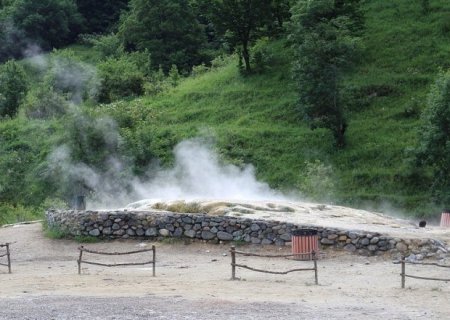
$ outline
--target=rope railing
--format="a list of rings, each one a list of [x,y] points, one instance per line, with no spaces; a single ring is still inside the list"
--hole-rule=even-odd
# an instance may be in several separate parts
[[[79,255],[79,259],[77,260],[78,266],[78,274],[81,274],[81,264],[83,263],[93,265],[103,266],[107,267],[130,266],[140,266],[145,265],[152,264],[152,274],[155,278],[156,270],[156,249],[154,244],[151,249],[145,249],[126,252],[102,252],[88,249],[81,245],[78,249],[80,251]],[[153,256],[152,260],[143,262],[131,263],[114,263],[114,264],[95,262],[91,261],[83,260],[83,252],[92,254],[105,255],[126,255],[142,253],[148,252],[152,252]]]
[[[10,243],[6,243],[4,244],[0,244],[0,248],[1,248],[5,247],[6,251],[4,253],[0,254],[0,258],[5,257],[6,257],[7,263],[0,263],[0,265],[8,267],[8,273],[12,273],[11,267],[10,250],[9,245],[10,247]]]
[[[407,274],[406,273],[406,264],[418,265],[423,266],[434,266],[444,268],[450,268],[450,265],[444,265],[436,263],[432,263],[407,261],[404,256],[400,261],[394,263],[399,264],[401,264],[401,274],[400,272],[401,280],[401,288],[405,288],[406,277],[407,278],[411,278],[423,280],[441,281],[445,281],[446,282],[450,281],[450,278],[443,278],[425,277]]]
[[[245,252],[237,251],[233,245],[230,249],[231,257],[231,263],[232,271],[231,280],[236,280],[236,267],[247,269],[252,271],[271,274],[275,274],[284,275],[292,272],[303,271],[314,271],[315,275],[315,284],[318,285],[318,276],[317,259],[315,251],[310,252],[306,253],[282,255],[267,255]],[[236,263],[236,255],[251,256],[269,258],[286,258],[293,257],[297,258],[302,255],[307,255],[312,257],[313,264],[313,268],[296,268],[285,271],[273,271],[260,269],[241,264]]]

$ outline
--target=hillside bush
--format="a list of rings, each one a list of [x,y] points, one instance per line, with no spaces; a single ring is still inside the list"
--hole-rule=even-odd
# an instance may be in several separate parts
[[[119,58],[110,58],[98,65],[99,75],[101,82],[101,86],[98,97],[100,102],[104,103],[108,103],[122,98],[142,95],[144,91],[144,87],[145,75],[135,62],[131,60],[126,56],[122,56]]]
[[[20,104],[28,89],[28,78],[22,66],[18,63],[12,60],[11,60],[0,66],[0,117],[8,116],[13,118],[16,114]]]
[[[450,205],[450,125],[450,70],[446,72],[441,72],[432,87],[428,97],[427,106],[422,117],[422,125],[419,131],[419,145],[417,148],[417,163],[427,165],[432,170],[433,176],[432,192],[436,202],[446,205]]]

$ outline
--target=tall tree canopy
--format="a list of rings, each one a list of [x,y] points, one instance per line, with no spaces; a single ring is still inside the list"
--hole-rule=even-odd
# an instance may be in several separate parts
[[[80,31],[82,19],[73,0],[17,0],[10,6],[10,17],[14,23],[14,27],[24,32],[25,36],[30,43],[34,43],[40,46],[44,49],[58,48],[71,43],[76,38]]]
[[[295,51],[294,74],[297,81],[299,97],[299,105],[301,112],[312,128],[322,127],[331,130],[334,136],[337,146],[342,148],[345,144],[344,135],[347,125],[344,113],[344,107],[341,96],[341,81],[343,72],[351,66],[357,52],[358,39],[356,35],[361,26],[362,18],[359,14],[359,0],[300,0],[293,8],[293,12],[290,37]]]
[[[433,175],[432,194],[433,192],[435,202],[450,206],[450,102],[450,71],[441,73],[432,87],[428,97],[427,106],[423,114],[422,119],[423,123],[419,132],[419,145],[417,149],[417,164],[420,166],[425,165],[430,167]]]
[[[189,71],[193,66],[202,63],[202,58],[199,52],[199,48],[204,40],[204,35],[188,0],[130,0],[130,11],[122,17],[118,35],[122,41],[126,50],[131,51],[145,51],[146,49],[150,52],[153,66],[156,70],[160,65],[166,73],[169,71],[172,65],[176,65],[180,71]]]
[[[88,33],[103,33],[109,31],[119,19],[122,10],[127,9],[128,0],[111,0],[107,1],[101,0],[76,0],[77,7],[84,20],[84,28],[83,32]]]
[[[214,20],[217,27],[224,33],[228,32],[230,41],[232,46],[240,46],[240,50],[245,64],[245,68],[247,72],[251,71],[250,58],[250,46],[251,42],[257,35],[257,31],[269,21],[271,16],[271,0],[213,0],[214,10]]]

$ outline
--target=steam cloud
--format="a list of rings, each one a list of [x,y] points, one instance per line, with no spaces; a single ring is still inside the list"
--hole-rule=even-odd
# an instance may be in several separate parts
[[[243,168],[228,164],[223,164],[210,145],[204,143],[203,139],[191,139],[179,143],[174,150],[175,161],[171,169],[155,168],[150,174],[154,177],[146,181],[132,176],[123,160],[113,157],[107,160],[108,171],[100,173],[83,163],[77,163],[72,160],[70,149],[66,146],[61,146],[54,150],[48,160],[53,172],[63,179],[59,182],[63,185],[69,185],[75,181],[79,181],[84,188],[95,191],[92,198],[88,200],[88,209],[113,208],[123,207],[132,202],[145,199],[162,200],[226,199],[231,200],[276,200],[287,199],[282,194],[271,189],[266,183],[260,182],[256,179],[253,166],[247,165]],[[73,185],[74,192],[80,192],[79,185]]]
[[[168,170],[161,170],[156,174],[155,178],[148,182],[135,185],[135,190],[140,198],[175,199],[183,199],[187,200],[198,199],[225,199],[244,200],[280,199],[284,198],[281,194],[273,190],[265,183],[256,180],[253,166],[247,165],[242,169],[233,165],[221,163],[216,153],[213,152],[211,145],[205,145],[201,139],[192,139],[181,142],[174,148],[175,164],[173,168]]]

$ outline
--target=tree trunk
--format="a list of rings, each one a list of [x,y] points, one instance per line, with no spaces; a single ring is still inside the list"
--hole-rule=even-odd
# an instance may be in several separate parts
[[[334,135],[336,142],[336,146],[339,148],[344,148],[345,146],[345,137],[344,135],[347,127],[347,123],[345,122],[341,122],[337,128],[335,128]]]
[[[250,61],[250,56],[248,46],[248,42],[244,42],[243,45],[243,49],[242,53],[245,65],[245,69],[248,74],[251,70]]]

